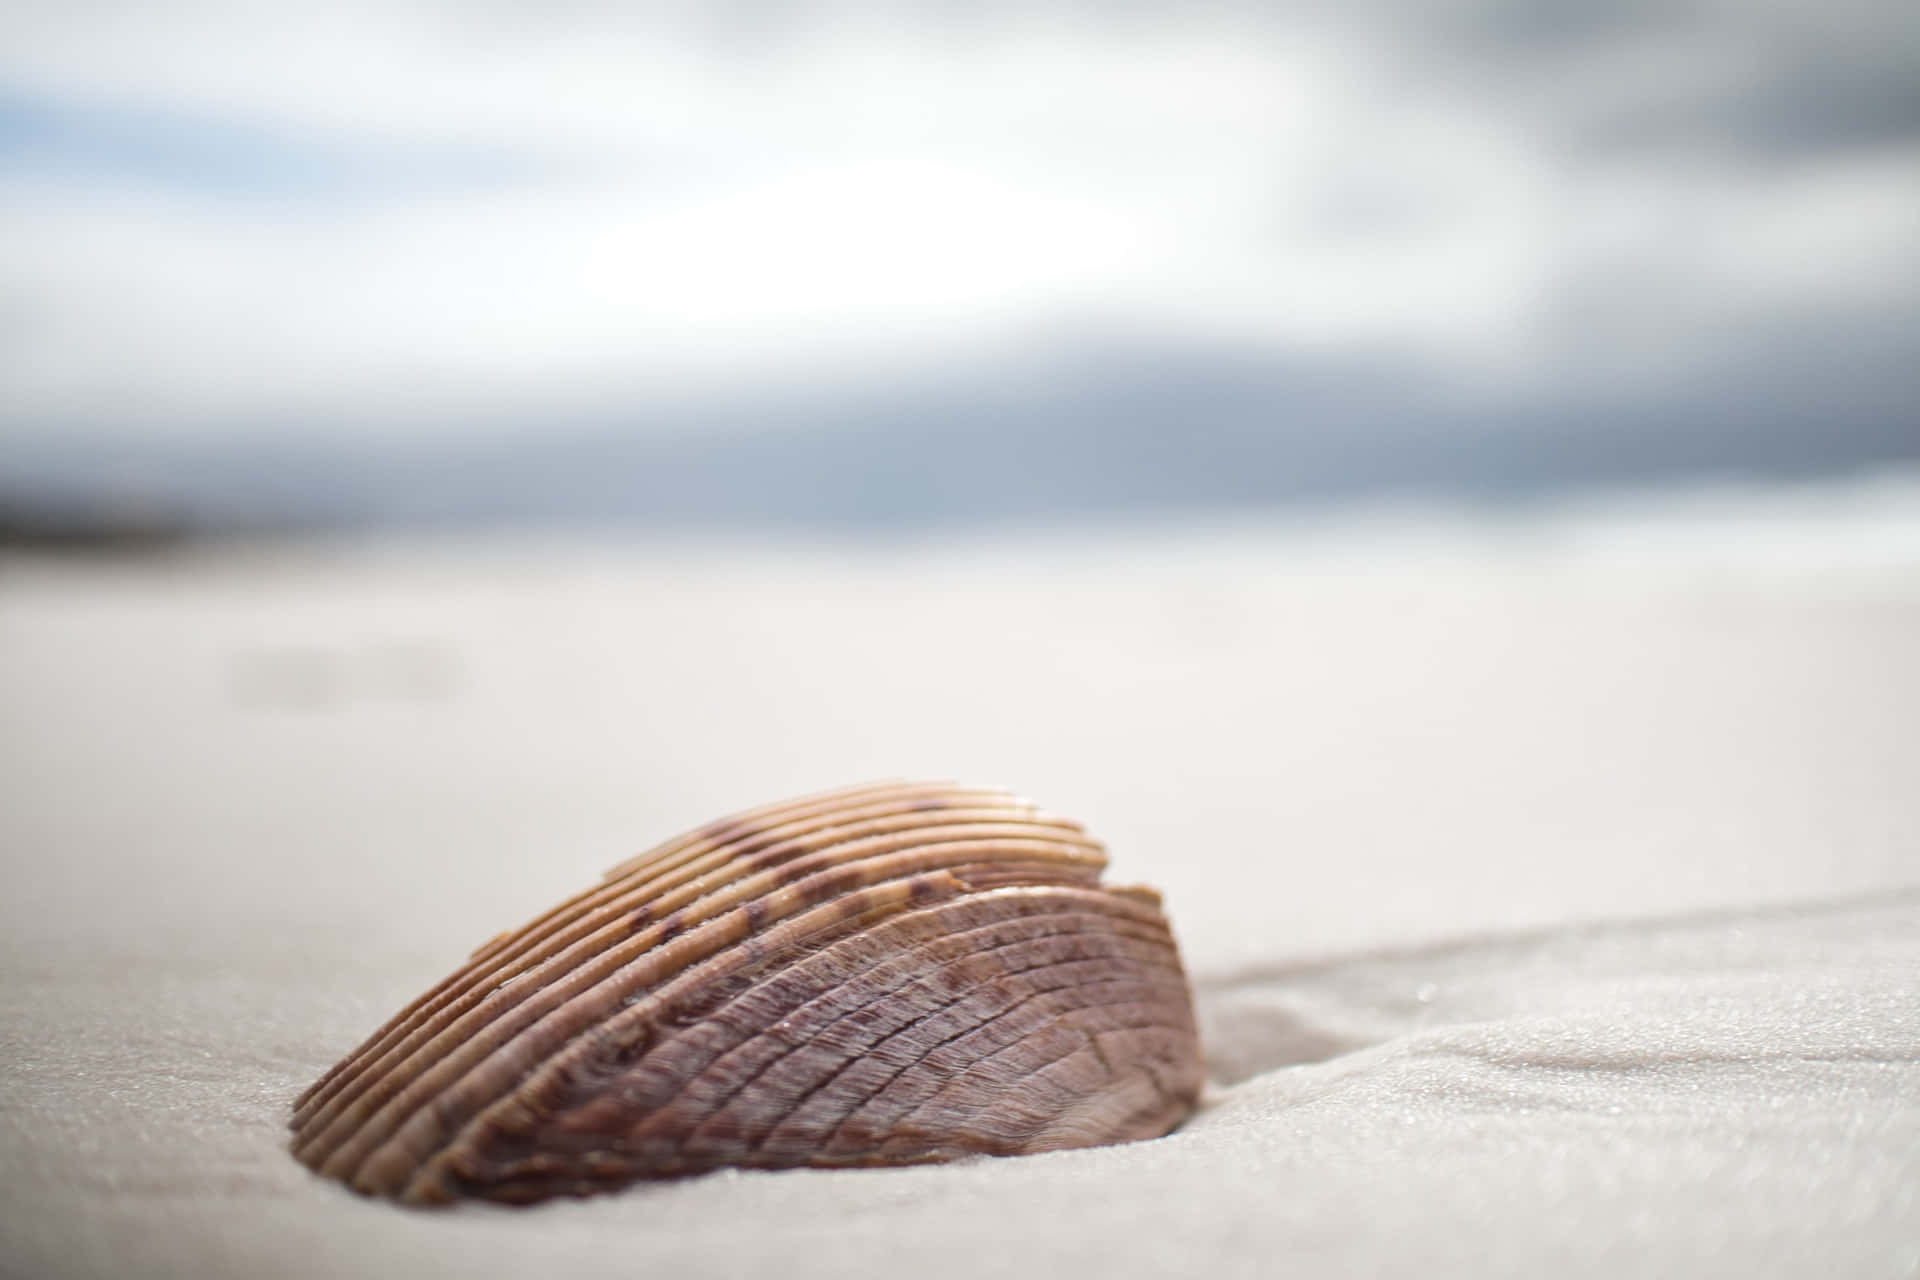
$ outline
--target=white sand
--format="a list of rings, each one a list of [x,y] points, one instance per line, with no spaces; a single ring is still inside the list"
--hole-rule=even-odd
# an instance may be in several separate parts
[[[1584,515],[1495,527],[1419,522],[980,542],[889,552],[823,546],[417,547],[202,557],[143,567],[0,564],[0,1065],[0,1274],[13,1275],[936,1274],[1912,1275],[1920,1266],[1920,502],[1891,498]],[[526,1211],[401,1212],[313,1179],[284,1153],[283,1120],[297,1090],[470,950],[654,839],[743,805],[874,775],[1001,781],[1086,821],[1113,849],[1116,878],[1161,885],[1194,974],[1217,1082],[1211,1107],[1174,1138],[1126,1148],[907,1171],[725,1175]]]

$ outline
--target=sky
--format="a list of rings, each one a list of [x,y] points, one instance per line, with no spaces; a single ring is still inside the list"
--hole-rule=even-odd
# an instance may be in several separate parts
[[[870,429],[910,462],[923,423],[964,402],[958,436],[1018,429],[1098,451],[1100,435],[1081,421],[1144,371],[1236,406],[1232,434],[1260,433],[1281,471],[1317,431],[1351,442],[1356,475],[1407,440],[1498,430],[1559,458],[1605,453],[1606,404],[1714,466],[1740,463],[1739,422],[1753,421],[1754,455],[1851,464],[1920,455],[1920,18],[1909,1],[1349,0],[1339,3],[667,3],[10,3],[0,0],[0,438],[19,476],[104,474],[129,458],[265,456],[294,449],[446,458],[592,436],[641,448]],[[1122,430],[1227,432],[1170,411]],[[1019,389],[1017,412],[982,406],[985,386]]]

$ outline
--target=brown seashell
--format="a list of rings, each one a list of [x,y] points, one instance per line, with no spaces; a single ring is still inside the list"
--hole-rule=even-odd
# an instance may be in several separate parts
[[[1187,980],[1154,891],[1100,886],[1105,851],[1078,826],[997,790],[887,782],[786,802],[712,823],[612,869],[601,884],[481,947],[463,968],[411,1004],[298,1099],[292,1123],[297,1158],[358,1191],[414,1203],[444,1203],[466,1195],[521,1203],[719,1168],[894,1165],[1103,1145],[1163,1135],[1190,1114],[1204,1076]]]

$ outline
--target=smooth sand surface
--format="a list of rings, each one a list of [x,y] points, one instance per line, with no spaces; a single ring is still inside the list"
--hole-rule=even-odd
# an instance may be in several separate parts
[[[1609,512],[1487,523],[1411,520],[956,542],[882,551],[857,546],[458,544],[213,552],[142,564],[0,562],[0,1272],[10,1276],[1262,1274],[1908,1276],[1920,1268],[1920,506],[1901,501]],[[1172,1138],[1128,1147],[913,1170],[721,1175],[529,1210],[402,1211],[311,1177],[283,1149],[292,1097],[370,1030],[496,932],[521,922],[644,845],[736,808],[852,780],[901,774],[1000,782],[1085,821],[1113,851],[1112,881],[1158,884],[1189,960],[1215,1075],[1207,1109]]]

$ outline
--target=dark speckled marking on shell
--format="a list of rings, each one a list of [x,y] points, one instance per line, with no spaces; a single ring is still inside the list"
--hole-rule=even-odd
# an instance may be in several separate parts
[[[1204,1077],[1187,982],[1156,892],[1099,884],[1105,851],[1078,826],[1001,792],[942,783],[880,783],[789,801],[711,823],[615,867],[599,884],[481,947],[466,965],[401,1011],[297,1100],[292,1123],[295,1156],[358,1191],[422,1205],[475,1197],[520,1203],[721,1168],[915,1164],[978,1154],[1010,1155],[1128,1141],[1166,1134],[1192,1111]]]

